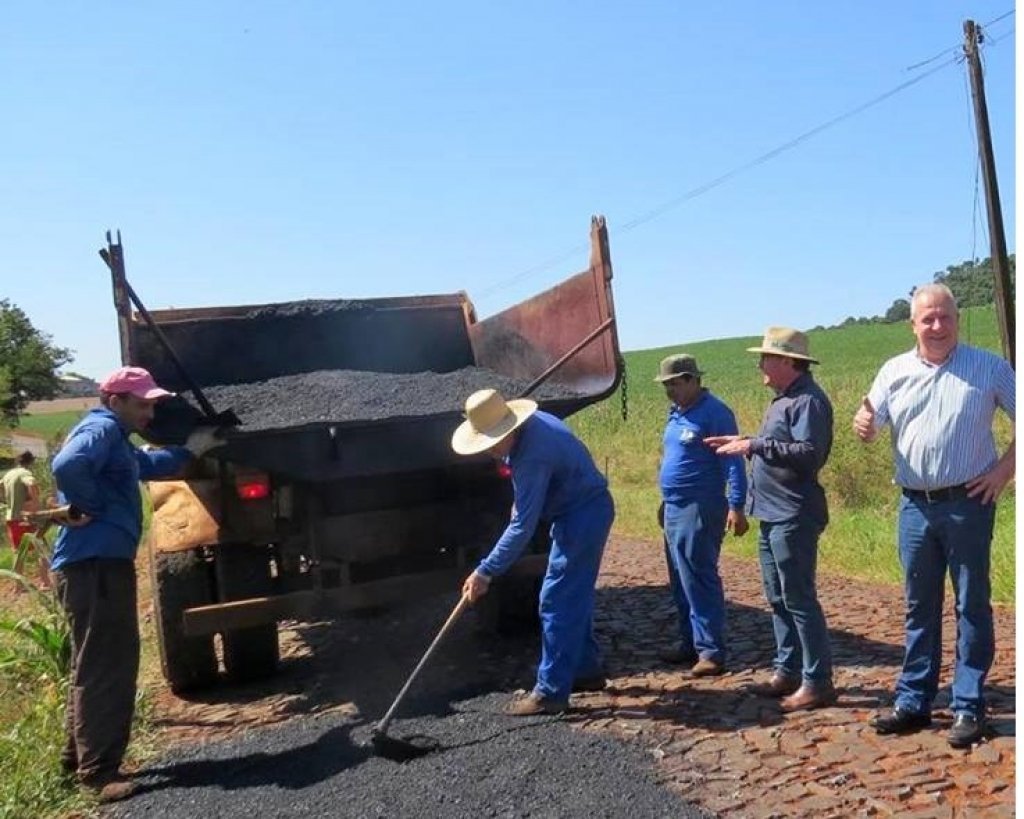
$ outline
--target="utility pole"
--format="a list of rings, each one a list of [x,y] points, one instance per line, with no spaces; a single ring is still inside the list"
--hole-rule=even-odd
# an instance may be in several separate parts
[[[983,37],[973,20],[966,20],[963,25],[965,37],[964,52],[968,63],[977,132],[979,155],[984,179],[994,281],[995,303],[1004,355],[1015,368],[1015,324],[1014,305],[1010,303],[1010,279],[1003,220],[1001,210],[982,73],[978,50],[978,46]]]

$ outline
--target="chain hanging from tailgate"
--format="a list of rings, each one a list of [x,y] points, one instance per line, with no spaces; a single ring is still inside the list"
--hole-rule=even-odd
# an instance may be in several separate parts
[[[619,360],[619,364],[621,368],[622,374],[620,385],[621,416],[623,421],[628,421],[628,373],[624,358],[620,353]]]

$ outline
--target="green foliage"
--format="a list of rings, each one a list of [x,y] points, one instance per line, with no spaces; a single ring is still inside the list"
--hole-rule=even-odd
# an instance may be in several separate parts
[[[977,307],[995,304],[995,287],[993,270],[990,257],[978,262],[967,260],[958,265],[949,265],[944,272],[936,272],[933,276],[933,282],[944,284],[950,288],[960,308]],[[870,319],[859,319],[847,318],[842,326],[852,323],[887,322],[898,322],[910,319],[910,301],[905,298],[896,298],[883,316],[876,316]],[[1009,302],[1015,304],[1015,254],[1010,254],[1008,258],[1010,271],[1010,287]]]
[[[14,639],[0,649],[0,674],[14,675],[63,683],[68,673],[70,658],[70,628],[64,611],[54,589],[41,589],[20,570],[34,554],[36,560],[44,559],[49,560],[50,550],[43,537],[27,533],[22,540],[12,569],[0,569],[0,578],[9,581],[29,596],[33,604],[26,613],[15,615],[8,613],[0,614],[0,630]]]
[[[995,302],[995,285],[991,257],[978,262],[967,260],[958,265],[948,266],[944,272],[935,272],[934,282],[944,284],[950,288],[954,295],[960,308],[988,305]],[[1011,254],[1008,258],[1009,263],[1011,291],[1008,295],[1011,303],[1015,302],[1015,255]]]
[[[911,315],[911,306],[909,300],[905,299],[896,299],[887,311],[885,315],[885,321],[890,323],[909,320]]]
[[[0,417],[9,424],[15,424],[29,401],[52,398],[59,393],[61,384],[57,374],[58,368],[72,360],[71,350],[54,345],[49,336],[33,327],[26,314],[8,300],[0,298]]]
[[[7,611],[0,618],[0,770],[0,819],[64,815],[85,806],[85,800],[66,785],[57,763],[64,740],[63,722],[71,641],[67,621],[54,592],[38,590],[27,577],[12,568],[0,568],[0,579],[11,582],[24,593],[12,599]],[[24,565],[29,548],[43,548],[39,543],[28,543],[24,541],[12,565]],[[12,553],[6,549],[0,565],[10,565]]]
[[[864,446],[851,432],[852,416],[884,360],[912,348],[914,341],[908,324],[859,324],[810,332],[812,353],[823,362],[812,370],[833,401],[835,413],[835,436],[832,454],[821,478],[829,500],[832,521],[822,540],[821,565],[826,570],[891,581],[901,578],[895,545],[896,492],[892,486],[893,465],[887,440]],[[756,433],[770,397],[756,368],[757,357],[744,350],[761,342],[758,337],[719,340],[625,353],[631,415],[625,424],[620,418],[617,399],[603,402],[573,416],[569,421],[588,445],[599,467],[607,472],[617,505],[616,531],[623,535],[651,538],[660,536],[654,514],[660,501],[657,481],[662,433],[668,407],[662,386],[652,380],[662,356],[683,351],[694,354],[707,374],[703,383],[734,409],[741,432]],[[1014,600],[1014,489],[1011,484],[1000,502],[993,556],[993,584],[997,601]],[[961,319],[961,340],[973,345],[998,351],[999,339],[992,307],[964,309]],[[753,532],[741,539],[727,538],[726,549],[742,554],[753,554]],[[999,413],[996,426],[998,446],[1005,447],[1012,434],[1012,424]]]
[[[62,687],[38,682],[19,681],[12,684],[8,678],[0,677],[0,753],[0,768],[3,772],[0,782],[0,819],[30,819],[90,815],[88,801],[68,784],[59,771],[57,760],[64,742],[63,718],[65,693]]]

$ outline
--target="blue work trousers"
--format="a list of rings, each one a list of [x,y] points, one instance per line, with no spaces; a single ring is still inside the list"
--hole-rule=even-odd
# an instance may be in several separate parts
[[[821,528],[817,523],[806,519],[797,519],[775,523],[762,521],[760,525],[759,552],[765,596],[771,609],[776,646],[775,669],[777,673],[812,684],[832,684],[832,656],[826,621],[816,593],[817,546]]]
[[[724,632],[726,619],[725,598],[719,570],[719,557],[727,519],[728,503],[724,495],[681,504],[665,502],[664,523],[666,558],[671,592],[679,614],[680,650],[685,653],[695,652],[702,658],[724,664],[726,655]]]
[[[593,632],[593,617],[596,582],[604,549],[614,516],[614,507],[610,494],[605,493],[590,502],[555,521],[551,528],[552,541],[547,570],[540,593],[539,606],[542,634],[542,652],[534,692],[548,699],[566,701],[570,696],[574,679],[602,674],[601,654]]]
[[[983,686],[994,657],[994,628],[990,597],[990,557],[996,504],[982,504],[978,499],[970,498],[934,503],[903,497],[899,514],[899,550],[905,577],[906,620],[906,644],[903,668],[896,687],[896,706],[914,712],[929,713],[939,685],[942,648],[942,616],[945,576],[949,573],[955,597],[957,633],[951,704],[951,711],[981,716],[984,712]]]

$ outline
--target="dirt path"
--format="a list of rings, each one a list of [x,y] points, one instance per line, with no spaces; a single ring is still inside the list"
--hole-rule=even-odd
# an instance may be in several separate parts
[[[744,686],[765,675],[774,645],[756,563],[731,559],[723,560],[732,654],[727,675],[709,680],[688,679],[657,661],[658,651],[673,642],[675,615],[665,583],[663,558],[659,544],[615,539],[605,556],[599,590],[598,632],[606,651],[611,687],[604,693],[579,696],[572,719],[583,729],[641,739],[651,750],[658,778],[712,812],[735,817],[809,816],[1012,816],[1014,811],[1015,719],[1014,610],[997,608],[997,656],[989,682],[991,720],[999,735],[969,751],[953,751],[946,743],[948,691],[939,699],[935,728],[909,737],[878,737],[866,722],[876,709],[887,705],[902,655],[903,602],[899,588],[825,576],[818,583],[833,639],[840,701],[833,709],[783,716],[772,702],[745,694]],[[161,690],[156,708],[162,743],[209,741],[304,713],[331,711],[379,713],[434,624],[442,620],[445,602],[426,617],[420,611],[413,623],[386,615],[371,626],[383,636],[362,640],[370,621],[306,625],[284,630],[282,674],[270,683],[221,690],[188,702]],[[491,678],[509,689],[528,684],[537,646],[532,640],[488,647],[469,641]],[[354,656],[366,667],[378,667],[372,689],[355,690],[345,672]],[[947,605],[944,683],[949,680],[953,636],[951,607]],[[457,675],[461,658],[449,657],[444,672]]]

